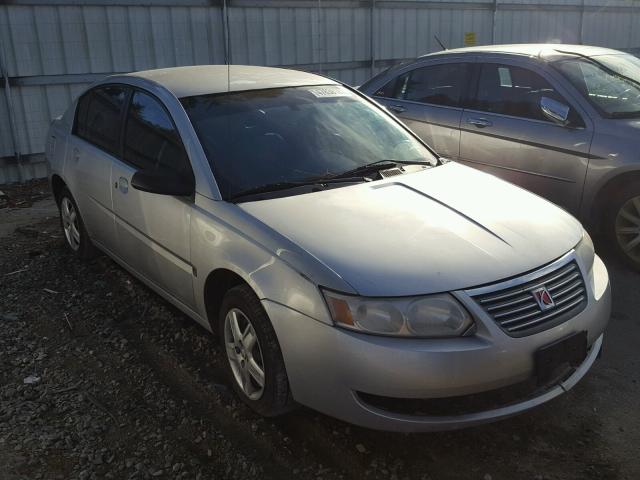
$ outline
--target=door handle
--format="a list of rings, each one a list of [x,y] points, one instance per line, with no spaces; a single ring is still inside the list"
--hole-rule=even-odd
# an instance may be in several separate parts
[[[467,118],[467,123],[474,125],[479,128],[483,128],[488,126],[492,126],[492,122],[486,119],[482,118]]]
[[[74,148],[73,151],[73,157],[76,162],[79,161],[80,157],[80,153],[78,148]]]
[[[115,185],[119,190],[121,193],[126,194],[128,191],[128,180],[124,177],[120,177],[118,181]]]
[[[392,105],[388,107],[389,109],[390,110],[396,113],[401,113],[405,111],[406,109],[404,106],[400,105]]]

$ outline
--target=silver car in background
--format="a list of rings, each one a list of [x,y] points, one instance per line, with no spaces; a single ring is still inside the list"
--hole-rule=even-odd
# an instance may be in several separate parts
[[[434,53],[391,68],[365,83],[360,89],[391,110],[440,155],[491,173],[536,193],[563,207],[587,225],[590,230],[604,233],[622,258],[633,268],[640,269],[640,58],[611,49],[574,45],[520,44],[464,48]]]
[[[610,312],[610,290],[607,272],[580,223],[552,203],[492,176],[453,162],[445,163],[390,114],[358,92],[320,76],[280,68],[204,66],[149,71],[110,77],[90,87],[50,128],[47,149],[52,184],[68,246],[80,258],[89,258],[98,248],[208,330],[217,333],[230,381],[240,398],[261,415],[281,415],[298,403],[356,424],[378,429],[417,431],[458,428],[504,418],[543,403],[567,391],[586,374],[599,354]]]

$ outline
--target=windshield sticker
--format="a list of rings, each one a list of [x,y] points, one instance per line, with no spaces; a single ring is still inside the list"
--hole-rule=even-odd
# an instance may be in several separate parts
[[[318,87],[310,88],[308,91],[318,98],[337,97],[347,97],[351,96],[349,90],[336,86],[334,87]]]
[[[500,82],[500,86],[503,87],[512,87],[512,81],[510,71],[508,68],[503,67],[499,67],[498,70]]]

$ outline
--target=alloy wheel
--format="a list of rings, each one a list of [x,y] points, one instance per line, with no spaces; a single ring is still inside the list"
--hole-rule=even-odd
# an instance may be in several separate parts
[[[232,370],[235,381],[249,399],[254,400],[260,399],[263,395],[265,383],[264,362],[261,348],[254,328],[250,320],[240,309],[231,308],[225,316],[224,335],[226,354]]]
[[[615,223],[615,231],[618,243],[625,254],[635,262],[640,263],[640,195],[630,199],[622,206],[618,212]]]
[[[60,206],[63,229],[68,244],[73,251],[78,251],[80,244],[80,231],[78,221],[78,216],[74,205],[68,197],[64,197],[61,202]]]

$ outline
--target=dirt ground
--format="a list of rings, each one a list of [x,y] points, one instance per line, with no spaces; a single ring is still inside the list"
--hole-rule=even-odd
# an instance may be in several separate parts
[[[104,256],[87,263],[79,262],[65,249],[57,218],[36,216],[0,237],[0,480],[34,479],[153,478],[218,479],[227,478],[402,479],[536,479],[640,479],[640,275],[623,268],[601,248],[612,278],[614,306],[603,355],[586,378],[569,393],[540,408],[510,420],[457,432],[422,434],[390,434],[355,427],[303,408],[280,419],[262,420],[233,398],[221,368],[223,359],[214,338]],[[16,216],[16,207],[0,207],[0,225]],[[47,202],[46,195],[35,200]]]

